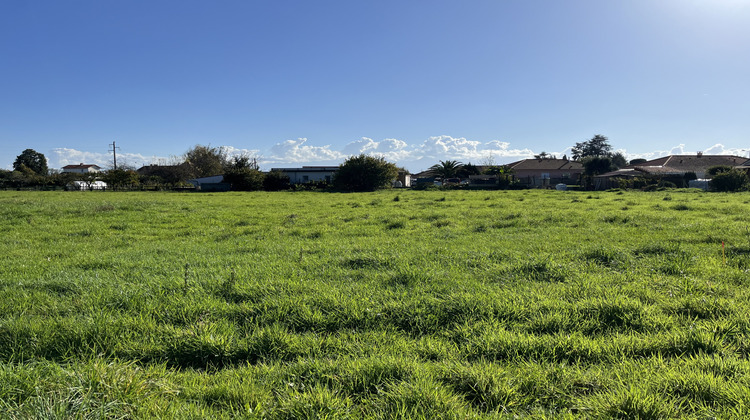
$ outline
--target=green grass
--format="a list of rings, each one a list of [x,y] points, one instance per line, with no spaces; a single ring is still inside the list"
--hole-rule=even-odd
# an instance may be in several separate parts
[[[0,418],[508,418],[528,416],[543,418],[744,418],[750,414],[750,319],[750,195],[671,190],[667,192],[449,191],[387,191],[363,194],[303,193],[225,193],[220,194],[0,192]]]

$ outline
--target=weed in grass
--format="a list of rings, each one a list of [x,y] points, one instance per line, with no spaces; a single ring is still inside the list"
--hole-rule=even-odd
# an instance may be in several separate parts
[[[448,226],[452,223],[451,222],[450,220],[440,220],[436,221],[431,225],[437,228]]]
[[[509,273],[511,276],[521,280],[525,280],[549,282],[564,282],[567,278],[566,268],[560,264],[554,263],[548,260],[539,260],[535,261],[523,262],[514,266]]]
[[[391,222],[386,223],[386,229],[390,230],[397,229],[402,229],[406,227],[406,223],[403,221],[395,221]]]
[[[628,256],[624,252],[616,250],[600,248],[590,250],[583,253],[582,256],[585,259],[606,267],[615,267],[628,262]]]

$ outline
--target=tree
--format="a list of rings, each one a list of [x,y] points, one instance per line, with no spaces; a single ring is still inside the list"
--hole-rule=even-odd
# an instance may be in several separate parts
[[[138,173],[131,169],[123,169],[120,168],[107,171],[102,180],[107,183],[109,187],[115,188],[132,187],[137,186],[140,182],[140,177]]]
[[[184,159],[190,170],[190,175],[197,178],[218,175],[224,172],[225,166],[228,161],[226,152],[221,148],[207,146],[197,145],[185,153]]]
[[[707,177],[711,178],[717,175],[722,173],[731,171],[733,169],[731,166],[727,165],[715,165],[715,166],[708,167],[705,173]]]
[[[625,156],[620,152],[616,152],[609,157],[611,157],[613,166],[617,169],[621,168],[628,165],[628,162]]]
[[[231,169],[225,172],[224,177],[224,182],[231,184],[231,189],[235,191],[255,191],[263,189],[264,175],[260,170],[249,168],[234,168],[236,169]]]
[[[592,181],[594,176],[608,172],[616,169],[616,167],[613,163],[611,157],[591,156],[584,158],[581,162],[584,167],[584,175],[581,180],[583,185],[590,188],[593,182]]]
[[[461,168],[463,165],[462,163],[454,160],[448,160],[446,161],[440,161],[440,163],[434,165],[429,168],[429,171],[436,176],[442,179],[457,177]]]
[[[583,142],[577,142],[575,146],[572,149],[572,156],[573,160],[581,160],[586,157],[612,157],[612,147],[609,143],[607,137],[597,134],[590,140]]]
[[[460,168],[458,172],[458,176],[462,178],[467,178],[472,175],[479,175],[481,172],[479,168],[479,167],[470,163],[467,163]]]
[[[615,169],[615,165],[614,165],[611,157],[592,156],[587,158],[583,159],[582,163],[584,167],[585,174],[589,176],[593,176],[609,172]]]
[[[153,185],[161,185],[165,184],[171,186],[175,186],[184,182],[191,177],[191,170],[188,164],[184,162],[176,165],[152,165],[144,167],[138,170],[141,177],[141,183]]]
[[[534,155],[534,158],[540,160],[551,159],[554,157],[543,150],[540,154],[536,155]]]
[[[638,159],[634,159],[629,162],[629,165],[636,165],[641,164],[647,162],[647,160],[642,158],[636,158]]]
[[[340,165],[338,172],[335,174],[333,182],[336,188],[348,191],[373,191],[377,189],[389,187],[398,174],[398,169],[396,165],[387,161],[382,157],[375,157],[363,154],[349,157],[344,163]]]
[[[718,191],[729,192],[746,190],[748,187],[748,175],[743,171],[735,169],[729,169],[731,170],[720,172],[713,176],[710,182],[711,190]]]
[[[263,189],[266,191],[276,191],[285,190],[290,187],[290,178],[283,171],[273,170],[267,173],[263,181]]]
[[[19,155],[18,155],[13,165],[14,171],[24,172],[23,170],[24,166],[34,172],[35,174],[44,176],[47,175],[48,171],[47,161],[44,155],[32,149],[26,149]]]
[[[492,166],[488,168],[485,172],[485,174],[497,176],[497,184],[500,188],[505,189],[509,187],[513,184],[513,169],[506,165],[500,166]]]
[[[263,189],[264,175],[259,169],[257,159],[245,154],[234,156],[224,163],[224,182],[231,183],[231,189],[237,191],[255,191]]]

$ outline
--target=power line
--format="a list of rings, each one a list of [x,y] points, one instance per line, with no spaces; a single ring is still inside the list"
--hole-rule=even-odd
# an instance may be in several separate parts
[[[121,149],[118,147],[117,148],[114,140],[113,143],[110,145],[108,146],[111,146],[111,150],[108,151],[113,153],[113,162],[114,170],[117,170],[116,151],[117,149]]]

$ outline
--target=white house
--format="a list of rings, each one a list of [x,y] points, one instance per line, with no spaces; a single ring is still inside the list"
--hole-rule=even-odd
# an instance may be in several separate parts
[[[107,186],[106,182],[100,181],[95,181],[91,182],[83,181],[73,181],[68,183],[66,187],[69,191],[79,191],[102,190],[106,190]]]
[[[77,165],[67,165],[62,168],[62,173],[78,173],[82,174],[93,173],[97,173],[101,172],[102,168],[97,165],[93,164],[85,164],[81,163]]]
[[[335,173],[339,170],[339,166],[304,166],[301,168],[272,168],[271,171],[280,171],[290,178],[290,184],[306,183],[311,182],[331,182]]]
[[[187,182],[193,185],[197,190],[206,191],[229,191],[232,186],[228,183],[224,182],[224,175],[216,175],[212,176],[192,179],[187,180]]]

